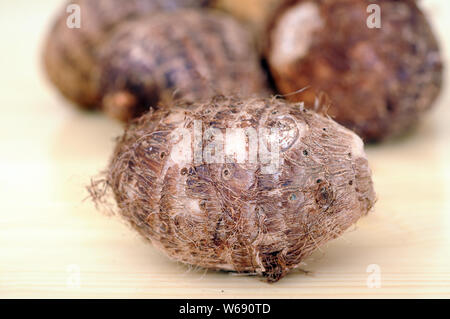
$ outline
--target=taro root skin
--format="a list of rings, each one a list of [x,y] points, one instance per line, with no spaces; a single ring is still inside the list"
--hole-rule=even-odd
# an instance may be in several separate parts
[[[206,99],[218,94],[233,94],[247,97],[255,95],[268,95],[268,86],[253,39],[243,26],[229,16],[212,10],[183,9],[176,12],[155,14],[149,19],[144,17],[119,26],[110,40],[106,42],[100,53],[101,69],[101,90],[103,98],[103,109],[111,116],[125,121],[143,114],[151,107],[155,107],[159,104],[170,104],[173,100],[180,99],[194,101]]]
[[[361,140],[357,135],[328,118],[305,109],[299,104],[291,104],[279,99],[243,99],[218,96],[205,103],[178,103],[169,110],[163,109],[150,112],[131,124],[119,140],[110,166],[107,182],[112,189],[121,215],[142,235],[173,259],[188,264],[209,268],[263,275],[269,281],[278,281],[324,243],[339,236],[360,218],[368,213],[375,201],[375,196],[370,171]],[[175,145],[179,144],[175,131],[180,128],[192,129],[194,121],[202,121],[203,135],[208,127],[214,127],[225,133],[226,128],[276,128],[280,130],[280,165],[278,170],[268,174],[261,173],[263,164],[232,161],[225,163],[185,162],[174,160]],[[204,139],[203,148],[210,140]],[[192,150],[194,144],[186,144]]]
[[[335,103],[329,110],[329,114],[338,122],[353,130],[367,141],[379,141],[403,132],[415,124],[432,105],[439,93],[442,83],[443,65],[437,41],[426,18],[413,0],[403,0],[395,1],[381,0],[374,3],[381,7],[381,28],[367,28],[368,2],[364,0],[291,0],[276,13],[269,30],[269,44],[266,50],[266,56],[277,87],[282,94],[287,94],[309,86],[310,90],[287,96],[291,101],[306,101],[312,105],[317,92],[325,91]]]
[[[99,92],[98,81],[99,73],[97,55],[97,49],[115,28],[119,24],[130,19],[160,11],[172,11],[178,8],[191,7],[201,7],[209,4],[209,0],[69,0],[61,9],[47,37],[43,54],[45,69],[51,82],[55,85],[64,96],[84,108],[95,108],[99,106],[101,99]],[[81,28],[69,28],[66,21],[70,15],[66,10],[69,4],[74,4],[80,6]]]

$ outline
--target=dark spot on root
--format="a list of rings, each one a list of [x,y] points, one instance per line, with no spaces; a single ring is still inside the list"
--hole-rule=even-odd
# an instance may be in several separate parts
[[[165,152],[161,152],[160,155],[160,159],[164,159],[166,155],[166,153]]]
[[[222,241],[220,237],[219,231],[222,225],[222,221],[223,219],[224,218],[220,217],[217,222],[216,225],[213,237],[213,241],[216,246],[218,247],[222,245]]]
[[[329,194],[327,190],[327,188],[323,187],[320,190],[320,194],[319,192],[321,199],[322,199],[326,201],[329,199]]]
[[[349,182],[350,187],[352,184],[353,186],[353,181],[351,179]]]
[[[290,185],[292,182],[288,180],[289,181],[286,181],[280,186],[285,187],[286,187]]]
[[[395,109],[394,105],[390,99],[387,99],[386,102],[386,109],[389,113],[393,113]]]
[[[306,150],[304,150],[303,153],[304,156],[308,156],[309,154],[310,153]]]
[[[168,227],[165,223],[161,223],[160,227],[159,225],[160,232],[165,233],[169,232],[168,231]]]
[[[188,172],[187,168],[183,168],[182,170],[181,168],[180,174],[182,175],[186,175]]]
[[[322,180],[319,184],[317,189],[315,193],[315,200],[318,206],[325,210],[326,210],[330,207],[334,200],[334,194],[333,190],[331,186],[328,182]]]
[[[276,251],[274,252],[266,253],[262,254],[262,260],[265,270],[262,275],[267,279],[267,281],[272,283],[278,281],[285,276],[287,272],[284,259],[280,251]]]
[[[317,179],[316,182],[318,184],[320,184],[322,181],[322,179]]]
[[[229,169],[228,168],[224,168],[226,169],[223,169],[222,174],[223,179],[228,180],[230,179],[231,175],[231,173]]]

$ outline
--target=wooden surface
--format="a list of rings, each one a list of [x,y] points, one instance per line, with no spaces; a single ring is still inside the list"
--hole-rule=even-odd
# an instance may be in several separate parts
[[[0,33],[2,51],[0,63],[0,297],[135,297],[139,298],[170,297],[192,298],[199,297],[265,297],[278,298],[317,297],[450,297],[450,90],[445,90],[435,108],[417,129],[401,139],[368,149],[379,200],[374,211],[343,237],[328,244],[306,261],[302,267],[310,273],[294,272],[276,284],[267,284],[256,278],[194,269],[172,262],[138,237],[117,219],[100,214],[89,201],[83,201],[87,196],[85,189],[91,178],[106,166],[113,146],[113,138],[121,133],[122,126],[98,114],[86,114],[73,109],[44,79],[40,66],[40,46],[50,17],[61,1],[21,1],[0,1]],[[442,0],[424,0],[423,5],[432,17],[449,65],[450,2]],[[368,288],[368,265],[379,265],[381,288]]]

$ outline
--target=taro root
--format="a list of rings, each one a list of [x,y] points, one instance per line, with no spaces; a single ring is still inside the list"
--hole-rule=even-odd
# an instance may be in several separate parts
[[[217,94],[235,94],[243,96],[262,95],[267,93],[267,80],[260,64],[260,60],[250,34],[230,16],[210,10],[201,10],[186,9],[175,12],[154,14],[151,19],[143,18],[119,25],[115,33],[102,49],[99,55],[101,73],[100,88],[103,98],[103,107],[106,113],[125,121],[142,114],[152,106],[156,107],[159,103],[170,104],[172,100],[181,99],[194,101],[209,98]]]
[[[107,178],[107,184],[114,193],[120,215],[136,230],[174,260],[201,267],[261,275],[274,283],[295,268],[318,247],[339,236],[362,216],[366,215],[374,204],[375,196],[369,168],[362,141],[357,135],[328,118],[306,109],[301,103],[293,104],[277,99],[245,99],[216,96],[207,103],[185,103],[180,101],[168,110],[163,108],[148,113],[129,125],[125,133],[118,141]]]
[[[378,141],[403,132],[415,124],[432,105],[441,89],[443,68],[437,41],[424,14],[413,0],[402,0],[396,1],[380,0],[373,3],[381,7],[381,28],[369,28],[367,22],[374,22],[368,2],[364,0],[295,0],[288,3],[276,14],[271,26],[266,56],[278,89],[285,95],[306,87],[311,87],[299,94],[292,94],[287,97],[293,101],[305,101],[312,105],[316,94],[321,91],[327,92],[335,104],[327,111],[335,120],[356,132],[367,141]]]
[[[99,94],[98,81],[99,72],[96,51],[118,24],[137,17],[159,11],[172,11],[178,8],[189,7],[198,7],[207,5],[210,0],[71,0],[66,3],[60,12],[47,38],[44,50],[44,58],[45,68],[51,81],[67,98],[86,108],[93,108],[98,106],[101,99]],[[80,9],[80,28],[69,28],[66,21],[71,18],[72,9],[68,10],[70,4],[78,5]]]

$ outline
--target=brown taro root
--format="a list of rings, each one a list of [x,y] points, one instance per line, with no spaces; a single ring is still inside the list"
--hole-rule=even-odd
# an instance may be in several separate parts
[[[101,90],[103,97],[103,107],[106,113],[124,121],[138,116],[159,103],[170,104],[172,100],[181,99],[194,101],[209,98],[216,94],[238,94],[244,96],[267,94],[267,80],[261,66],[260,61],[250,34],[233,18],[221,13],[209,10],[192,10],[186,9],[175,12],[155,14],[149,19],[143,18],[121,25],[110,40],[105,45],[100,54],[101,68]]]
[[[243,99],[217,96],[207,103],[189,103],[179,102],[168,110],[163,108],[148,113],[132,123],[118,142],[109,170],[107,184],[113,191],[120,213],[137,231],[174,260],[211,269],[218,269],[263,275],[270,281],[277,281],[293,269],[316,249],[328,241],[337,237],[371,209],[375,199],[371,175],[361,139],[357,135],[326,117],[303,108],[302,104],[291,104],[279,99]]]
[[[430,108],[438,95],[441,87],[443,67],[437,41],[425,16],[414,1],[406,0],[393,1],[381,0],[372,3],[381,6],[381,28],[369,28],[367,22],[376,22],[366,0],[295,0],[284,6],[276,15],[270,28],[270,43],[267,48],[266,56],[278,89],[284,94],[291,93],[308,86],[312,88],[299,94],[294,94],[287,97],[293,101],[306,101],[312,103],[317,92],[326,91],[335,103],[328,112],[335,120],[358,133],[365,141],[379,141],[390,136],[403,132],[416,123],[426,110]]]
[[[98,88],[98,79],[99,73],[96,55],[96,50],[118,24],[136,17],[159,11],[171,11],[181,7],[196,7],[208,5],[209,0],[71,0],[64,5],[57,17],[47,38],[44,50],[44,58],[45,68],[51,81],[67,98],[86,108],[93,108],[99,106],[100,98]],[[72,4],[78,5],[80,9],[80,28],[69,28],[67,23],[68,19],[71,21],[73,9],[67,7]]]

